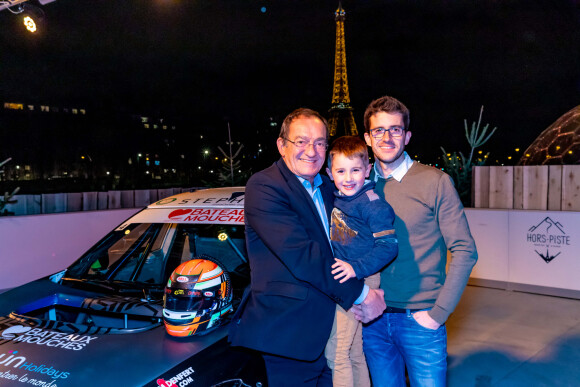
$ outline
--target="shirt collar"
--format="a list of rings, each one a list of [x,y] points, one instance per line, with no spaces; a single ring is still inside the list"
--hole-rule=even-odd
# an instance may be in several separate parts
[[[375,178],[375,182],[379,179],[377,177],[386,178],[392,177],[399,182],[400,182],[405,175],[411,167],[414,161],[410,157],[405,151],[404,153],[404,160],[390,175],[386,177],[382,176],[382,170],[378,162],[375,162],[374,166]]]
[[[314,185],[311,185],[309,181],[301,177],[302,176],[295,175],[306,189],[309,190],[313,190],[319,187],[323,183],[320,174],[317,174],[314,179],[313,181]]]

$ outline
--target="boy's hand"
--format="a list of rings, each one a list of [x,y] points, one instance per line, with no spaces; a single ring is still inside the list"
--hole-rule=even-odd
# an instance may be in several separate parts
[[[350,264],[335,257],[336,262],[332,265],[332,269],[331,274],[335,274],[334,279],[339,280],[340,278],[340,283],[345,283],[348,279],[356,277],[356,273]]]

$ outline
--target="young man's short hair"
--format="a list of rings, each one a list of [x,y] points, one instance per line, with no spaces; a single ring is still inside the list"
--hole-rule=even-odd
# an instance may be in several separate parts
[[[405,105],[394,97],[386,96],[373,100],[368,106],[364,114],[364,125],[367,132],[371,129],[370,126],[370,117],[381,112],[383,112],[391,114],[398,113],[402,115],[405,130],[409,130],[410,115],[409,111]]]
[[[328,168],[332,170],[332,163],[333,157],[337,154],[342,154],[351,159],[358,157],[362,159],[365,167],[369,164],[369,158],[367,144],[360,137],[354,136],[342,136],[333,141],[328,154]]]

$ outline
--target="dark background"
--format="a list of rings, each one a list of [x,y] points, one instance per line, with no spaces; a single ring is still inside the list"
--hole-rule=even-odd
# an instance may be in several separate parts
[[[200,133],[212,133],[223,148],[227,133],[227,122],[231,124],[233,139],[248,145],[259,143],[273,144],[280,126],[270,126],[271,121],[280,124],[287,112],[303,105],[326,113],[331,105],[335,41],[334,13],[339,1],[288,0],[284,1],[182,0],[59,0],[44,6],[46,24],[43,32],[34,36],[23,29],[17,17],[6,10],[0,12],[0,101],[85,107],[90,111],[165,117],[179,123],[179,142],[194,152]],[[572,0],[473,1],[342,0],[346,14],[346,50],[351,103],[360,132],[364,109],[372,99],[386,94],[397,97],[410,108],[413,137],[408,151],[425,163],[435,163],[443,145],[447,151],[469,150],[464,134],[464,118],[470,124],[478,118],[480,107],[485,106],[482,122],[499,129],[483,150],[490,151],[491,164],[504,162],[517,146],[523,150],[546,128],[567,111],[580,104],[580,2]],[[0,126],[0,158],[14,153],[47,130],[35,124],[20,128]],[[138,140],[115,129],[114,135],[103,130],[93,151],[97,153],[113,141],[117,153]],[[75,136],[61,134],[57,126],[49,135],[66,149]],[[275,161],[275,150],[272,146],[262,159],[264,164]]]

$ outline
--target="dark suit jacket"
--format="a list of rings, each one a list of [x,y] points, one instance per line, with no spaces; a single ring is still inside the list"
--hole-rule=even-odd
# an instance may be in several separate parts
[[[348,310],[362,292],[363,281],[354,279],[341,284],[331,275],[331,266],[334,262],[332,251],[322,222],[311,197],[296,176],[289,170],[282,158],[270,167],[253,175],[246,185],[245,198],[245,215],[247,248],[251,270],[251,285],[230,326],[230,340],[232,345],[246,347],[266,353],[302,360],[314,360],[322,354],[330,334],[337,303]],[[323,176],[322,192],[328,218],[333,207],[334,187],[328,178]]]

